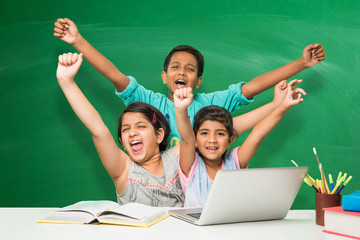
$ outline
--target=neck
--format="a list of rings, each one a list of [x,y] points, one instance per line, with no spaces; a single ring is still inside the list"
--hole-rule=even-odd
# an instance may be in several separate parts
[[[222,169],[222,158],[218,160],[207,160],[203,159],[204,161],[208,176],[213,180],[214,180],[215,176],[218,171]]]
[[[140,164],[140,166],[153,175],[158,176],[163,176],[163,163],[160,154],[160,152],[159,152],[155,154],[150,158],[150,159]]]

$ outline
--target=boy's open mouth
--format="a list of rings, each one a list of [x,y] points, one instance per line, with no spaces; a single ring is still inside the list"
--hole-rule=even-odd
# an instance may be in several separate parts
[[[178,79],[180,80],[176,80],[175,83],[178,89],[179,88],[184,88],[186,85],[186,81],[184,80]]]

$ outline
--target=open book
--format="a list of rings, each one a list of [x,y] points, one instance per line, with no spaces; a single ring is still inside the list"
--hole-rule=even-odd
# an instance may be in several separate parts
[[[124,205],[120,205],[116,202],[103,200],[105,201],[81,201],[69,206],[64,207],[37,221],[39,223],[59,223],[82,224],[110,224],[130,226],[148,227],[162,220],[168,216],[167,209],[153,207],[137,203],[129,203]]]

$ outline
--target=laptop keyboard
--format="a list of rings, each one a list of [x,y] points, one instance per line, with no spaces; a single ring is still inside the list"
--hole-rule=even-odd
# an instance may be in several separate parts
[[[201,213],[188,213],[190,214],[186,214],[188,215],[195,218],[199,219],[201,215]]]

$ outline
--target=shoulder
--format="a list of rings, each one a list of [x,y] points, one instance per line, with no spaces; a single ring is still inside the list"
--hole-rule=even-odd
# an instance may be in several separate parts
[[[166,161],[177,161],[178,156],[174,150],[173,148],[171,148],[161,152],[161,158]],[[176,150],[176,147],[174,147],[175,148]]]

